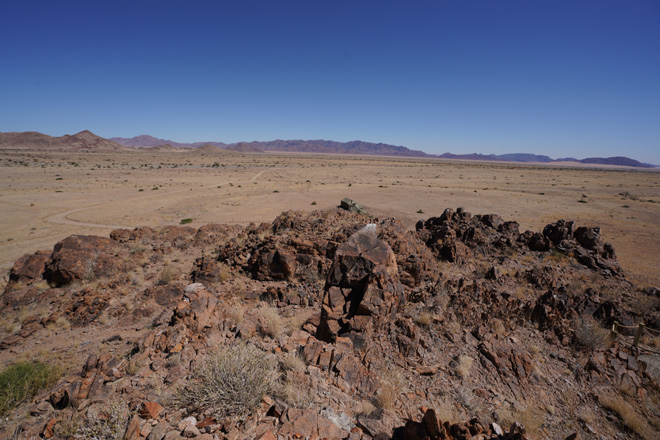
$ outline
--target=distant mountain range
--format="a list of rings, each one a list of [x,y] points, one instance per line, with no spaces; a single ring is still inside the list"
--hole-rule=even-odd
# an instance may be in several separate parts
[[[284,140],[244,142],[229,144],[221,142],[207,142],[181,143],[146,135],[142,135],[131,138],[115,137],[107,140],[86,130],[76,134],[54,137],[36,132],[18,132],[0,133],[0,149],[27,149],[81,151],[128,151],[139,148],[152,148],[156,151],[175,151],[185,149],[197,149],[201,152],[216,152],[229,151],[245,153],[274,152],[286,152],[371,155],[386,156],[508,162],[539,163],[573,162],[587,164],[610,165],[643,168],[655,168],[655,165],[640,162],[631,158],[620,156],[604,158],[596,157],[583,159],[567,158],[553,159],[548,156],[524,153],[494,155],[445,153],[441,155],[434,155],[400,146],[360,141],[342,142],[323,140]]]
[[[98,136],[87,130],[71,135],[66,135],[59,137],[54,137],[37,132],[12,132],[4,133],[0,132],[0,149],[25,149],[48,150],[65,150],[69,151],[73,150],[88,151],[127,151],[126,147],[113,141]]]

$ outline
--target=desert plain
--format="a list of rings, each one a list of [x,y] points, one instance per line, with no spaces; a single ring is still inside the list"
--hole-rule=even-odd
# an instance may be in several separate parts
[[[270,222],[284,210],[312,211],[333,208],[346,196],[365,206],[372,216],[395,216],[412,229],[418,220],[441,215],[446,208],[463,207],[474,214],[499,214],[503,219],[520,222],[520,230],[541,231],[545,225],[559,219],[574,220],[579,225],[600,226],[603,239],[612,243],[627,278],[639,286],[660,286],[660,188],[660,172],[619,167],[597,167],[441,160],[365,156],[340,156],[305,154],[250,154],[220,151],[144,151],[112,153],[5,150],[0,156],[0,269],[5,277],[15,260],[24,254],[52,248],[55,243],[72,234],[107,236],[113,229],[146,226],[180,225],[183,219],[191,219],[191,227],[212,223],[242,224]]]

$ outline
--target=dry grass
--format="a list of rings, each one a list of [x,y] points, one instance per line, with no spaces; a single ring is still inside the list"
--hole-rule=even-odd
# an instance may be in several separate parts
[[[287,377],[285,384],[281,385],[278,391],[280,398],[293,407],[302,409],[309,408],[314,404],[314,399],[309,384],[299,383],[293,380],[291,380]]]
[[[280,336],[284,331],[284,324],[277,308],[263,304],[257,311],[258,321],[258,330],[262,335],[269,336],[274,339]]]
[[[612,393],[607,393],[599,395],[599,400],[602,406],[614,412],[620,417],[627,428],[636,433],[646,440],[650,440],[656,438],[657,433],[651,428],[643,416],[641,416],[622,396]]]
[[[391,410],[396,408],[397,400],[402,393],[404,389],[406,381],[404,376],[396,366],[392,365],[387,365],[379,372],[380,382],[380,386],[373,400],[373,404],[378,408],[381,408]]]
[[[158,284],[161,285],[166,285],[173,281],[175,274],[174,270],[169,266],[165,266],[162,270],[158,280]]]
[[[435,408],[436,414],[438,419],[441,423],[448,422],[452,424],[459,422],[461,418],[455,408],[452,402],[446,400],[442,400],[436,404]]]
[[[534,435],[539,431],[544,422],[546,411],[539,407],[537,402],[528,401],[519,407],[518,405],[501,408],[497,411],[501,424],[508,428],[514,423],[517,422],[523,425],[527,433]]]
[[[88,410],[86,416],[83,418],[71,420],[73,427],[68,427],[73,433],[72,438],[79,439],[122,440],[128,423],[129,413],[127,404],[123,401],[112,401],[105,407],[94,407]]]
[[[457,365],[455,369],[456,373],[460,378],[465,379],[470,376],[470,371],[474,361],[472,357],[465,355],[460,355],[457,360]]]
[[[433,314],[427,311],[421,311],[415,318],[415,322],[419,325],[423,327],[429,327],[430,325],[433,321]]]
[[[306,365],[300,353],[296,351],[297,352],[288,353],[285,355],[281,362],[282,367],[285,371],[289,370],[296,371],[305,371]]]
[[[237,300],[233,300],[229,305],[225,311],[226,315],[235,323],[238,324],[242,322],[244,318],[245,312],[245,308],[241,302]]]

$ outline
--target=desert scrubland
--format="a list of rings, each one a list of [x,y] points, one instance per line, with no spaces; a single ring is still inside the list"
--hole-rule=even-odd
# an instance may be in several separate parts
[[[416,221],[439,215],[447,208],[463,207],[471,213],[493,213],[520,223],[520,229],[539,231],[547,224],[558,219],[575,220],[578,225],[601,226],[602,238],[615,246],[618,259],[628,278],[643,286],[660,284],[660,175],[657,171],[548,165],[466,162],[402,158],[281,154],[202,153],[193,151],[165,152],[147,150],[143,152],[109,153],[3,151],[0,157],[0,202],[3,214],[0,218],[0,267],[5,274],[17,258],[40,249],[51,249],[56,242],[71,234],[108,235],[111,230],[122,227],[177,225],[185,218],[192,218],[191,227],[211,223],[249,224],[271,221],[283,211],[324,209],[337,206],[342,198],[350,197],[366,206],[373,216],[396,216],[412,229]]]

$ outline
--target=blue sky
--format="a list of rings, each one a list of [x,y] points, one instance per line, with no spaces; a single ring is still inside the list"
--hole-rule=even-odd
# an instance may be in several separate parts
[[[213,140],[227,142],[282,139],[360,140],[401,145],[431,153],[493,153],[530,152],[554,157],[625,156],[660,165],[660,2],[655,0],[493,1],[368,2],[364,1],[137,1],[26,1],[4,2],[0,8],[0,131],[38,131],[57,136],[87,129],[105,137],[147,134],[180,142]]]

